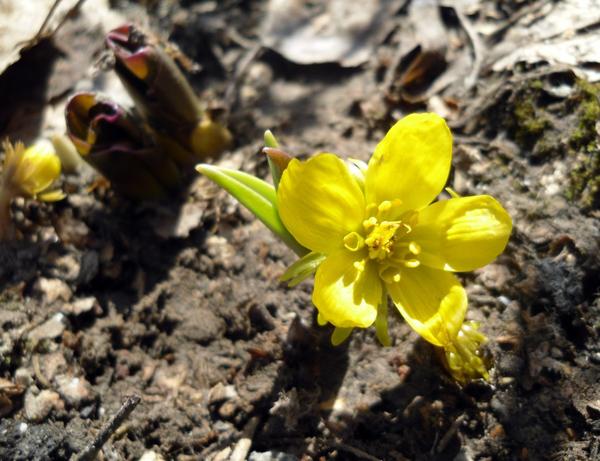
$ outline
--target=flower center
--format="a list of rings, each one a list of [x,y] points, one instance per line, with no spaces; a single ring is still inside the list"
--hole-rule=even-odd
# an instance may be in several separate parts
[[[403,225],[402,221],[389,221],[377,222],[374,217],[364,221],[363,225],[368,234],[365,240],[365,243],[368,249],[370,259],[375,259],[382,261],[388,258],[394,252],[394,243],[398,238],[397,234],[401,229]]]
[[[397,199],[396,201],[385,201],[378,205],[370,204],[366,211],[367,218],[362,222],[364,233],[352,232],[344,236],[344,246],[351,251],[356,251],[366,248],[368,254],[368,258],[377,264],[380,277],[388,283],[400,281],[400,269],[417,267],[421,264],[415,257],[420,253],[421,249],[419,245],[408,238],[417,220],[417,213],[413,211],[403,213],[400,217],[394,211],[402,203]]]

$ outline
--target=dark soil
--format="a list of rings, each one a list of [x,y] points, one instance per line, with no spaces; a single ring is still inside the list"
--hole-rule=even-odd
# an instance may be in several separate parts
[[[446,374],[434,347],[423,341],[394,313],[390,321],[393,346],[382,349],[371,330],[357,332],[341,347],[330,346],[331,329],[317,326],[311,299],[311,280],[290,290],[277,280],[296,257],[233,199],[203,178],[194,178],[189,188],[168,203],[133,204],[100,187],[89,193],[91,173],[65,177],[67,199],[52,206],[19,201],[12,210],[24,239],[0,244],[0,378],[15,385],[12,394],[0,387],[0,460],[62,460],[78,454],[130,394],[138,394],[143,400],[103,450],[101,460],[137,460],[148,450],[169,460],[226,460],[242,438],[251,440],[249,460],[452,460],[600,460],[600,290],[600,219],[597,190],[585,187],[599,174],[590,169],[598,155],[598,134],[586,118],[598,103],[594,88],[565,71],[522,69],[507,75],[488,74],[468,95],[442,95],[460,106],[459,116],[452,118],[455,148],[451,185],[461,194],[492,194],[507,208],[515,224],[507,251],[489,266],[461,277],[470,296],[469,318],[480,321],[494,365],[489,382],[474,382],[462,388]],[[393,120],[403,113],[427,108],[380,96],[379,87],[398,40],[389,35],[368,64],[350,69],[334,64],[296,65],[272,51],[262,50],[242,73],[237,65],[252,49],[232,39],[232,31],[255,41],[266,2],[219,1],[207,14],[207,3],[183,2],[114,2],[117,9],[130,18],[148,17],[152,28],[178,45],[182,52],[203,68],[189,77],[206,102],[224,105],[237,146],[218,161],[266,179],[269,168],[260,152],[263,131],[270,128],[288,149],[301,157],[322,149],[366,160]],[[178,217],[190,218],[189,232],[169,231]],[[558,80],[572,88],[567,97],[552,96]],[[406,10],[388,20],[401,21]]]

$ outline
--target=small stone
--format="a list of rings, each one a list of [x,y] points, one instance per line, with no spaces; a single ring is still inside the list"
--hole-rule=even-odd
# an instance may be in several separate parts
[[[33,373],[31,369],[25,368],[20,368],[15,371],[14,379],[15,383],[19,385],[24,387],[28,387],[33,381]]]
[[[215,455],[212,459],[211,461],[225,461],[229,460],[232,450],[230,447],[226,447]]]
[[[143,454],[139,459],[139,461],[164,461],[164,458],[159,454],[153,451],[147,451],[143,453]]]
[[[277,451],[257,452],[254,451],[249,454],[248,461],[297,461],[300,459],[295,456],[291,454]]]
[[[589,417],[595,420],[600,420],[600,400],[597,400],[592,402],[588,402],[586,405],[586,412],[588,413]]]
[[[78,277],[81,269],[81,266],[79,261],[74,254],[67,254],[59,257],[54,261],[54,265],[56,268],[55,275],[61,277],[63,280],[71,282],[75,281]]]
[[[208,396],[208,400],[209,404],[212,404],[238,398],[238,393],[233,385],[228,385],[226,386],[221,383],[218,383],[210,389]]]
[[[40,422],[47,418],[53,409],[60,410],[64,409],[64,404],[58,393],[48,390],[43,390],[36,396],[30,387],[25,396],[24,403],[25,415],[26,419],[32,422]]]
[[[32,330],[28,335],[28,339],[35,341],[40,341],[46,339],[54,339],[61,336],[65,329],[65,316],[61,313],[57,313],[48,320],[42,324]]]
[[[228,243],[227,239],[220,236],[214,235],[207,238],[205,243],[207,248],[207,254],[218,264],[227,269],[231,268],[233,259],[236,253],[234,247]]]
[[[44,376],[50,381],[52,381],[56,375],[63,374],[66,372],[68,367],[67,362],[62,352],[56,352],[46,354],[40,357],[40,364],[42,368]]]
[[[69,314],[77,316],[90,311],[93,310],[97,312],[101,312],[101,308],[98,301],[95,297],[91,296],[91,297],[82,298],[78,299],[72,303],[66,304],[64,305],[62,310],[65,314]]]
[[[235,400],[225,401],[221,406],[218,411],[219,414],[222,419],[228,420],[232,419],[235,415],[238,409],[238,406]]]
[[[81,266],[79,274],[77,280],[77,285],[83,285],[87,284],[93,280],[96,276],[98,274],[100,265],[99,260],[99,255],[97,251],[90,250],[84,253],[82,257],[80,262]]]
[[[58,387],[58,391],[60,394],[69,405],[75,408],[79,408],[84,403],[91,401],[94,397],[94,395],[90,385],[85,378],[77,377],[67,374],[64,374],[56,376],[55,381]]]
[[[60,299],[65,302],[68,302],[72,296],[71,288],[63,281],[59,279],[50,279],[41,277],[34,283],[33,290],[42,297],[42,301],[47,304],[50,304]]]
[[[160,388],[162,392],[174,395],[177,395],[187,376],[188,372],[187,368],[181,364],[174,364],[176,365],[158,369],[154,375],[153,380],[153,384]]]

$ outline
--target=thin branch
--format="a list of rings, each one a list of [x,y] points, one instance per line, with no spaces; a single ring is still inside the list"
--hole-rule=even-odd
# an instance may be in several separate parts
[[[132,412],[142,399],[137,395],[132,395],[127,397],[125,401],[115,415],[105,424],[92,442],[86,446],[84,450],[80,453],[76,459],[76,461],[93,461],[96,457],[102,447],[117,430],[124,421]]]

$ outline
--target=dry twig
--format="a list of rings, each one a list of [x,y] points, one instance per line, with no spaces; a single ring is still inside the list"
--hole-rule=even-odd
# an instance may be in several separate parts
[[[125,401],[115,415],[105,424],[92,442],[86,446],[82,452],[74,459],[77,461],[93,461],[96,457],[102,447],[131,413],[139,403],[141,399],[139,395],[132,395],[127,397]]]

